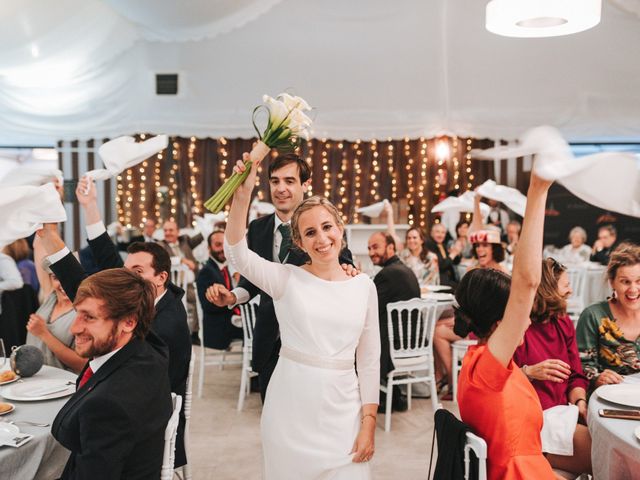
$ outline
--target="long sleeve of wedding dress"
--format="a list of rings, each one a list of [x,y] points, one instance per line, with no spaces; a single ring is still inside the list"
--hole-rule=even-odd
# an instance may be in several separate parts
[[[248,280],[276,300],[282,297],[286,287],[290,273],[286,266],[278,263],[266,260],[248,248],[246,237],[234,245],[229,245],[225,239],[225,243],[224,248],[226,257],[238,272]]]
[[[379,403],[379,397],[380,359],[381,351],[379,327],[378,312],[378,300],[376,286],[371,282],[369,293],[368,304],[364,328],[359,340],[356,352],[356,367],[358,374],[362,404]]]

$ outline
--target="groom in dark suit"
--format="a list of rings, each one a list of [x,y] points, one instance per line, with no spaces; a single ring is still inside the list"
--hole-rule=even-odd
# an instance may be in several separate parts
[[[250,223],[247,235],[247,240],[249,248],[265,259],[276,262],[297,265],[303,265],[307,260],[307,255],[292,247],[290,221],[295,209],[302,201],[311,181],[311,172],[308,164],[301,158],[293,153],[276,157],[269,165],[268,170],[271,200],[277,212],[257,219]],[[245,278],[241,278],[237,288],[230,291],[222,285],[216,283],[207,290],[207,299],[219,306],[231,306],[246,302],[260,293],[260,300],[254,332],[252,368],[259,374],[260,391],[263,402],[266,394],[268,383],[277,363],[281,343],[278,323],[271,298]],[[346,248],[341,254],[340,263],[352,265],[351,253]]]
[[[167,372],[167,349],[157,349],[145,340],[154,314],[154,289],[150,282],[127,269],[110,269],[93,275],[84,280],[78,289],[74,304],[77,315],[70,329],[75,339],[75,351],[89,361],[78,378],[76,392],[59,412],[53,423],[52,434],[71,454],[62,475],[62,480],[107,480],[121,478],[144,480],[159,479],[163,456],[165,427],[173,409]]]

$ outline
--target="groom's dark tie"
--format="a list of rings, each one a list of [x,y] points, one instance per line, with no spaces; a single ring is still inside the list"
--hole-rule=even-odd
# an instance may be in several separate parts
[[[282,236],[282,241],[280,245],[278,257],[279,257],[280,263],[284,263],[286,259],[292,244],[291,237],[291,228],[289,224],[282,223],[278,228]]]

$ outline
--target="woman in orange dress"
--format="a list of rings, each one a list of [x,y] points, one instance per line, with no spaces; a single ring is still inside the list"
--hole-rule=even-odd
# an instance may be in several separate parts
[[[543,422],[541,404],[534,388],[512,359],[515,350],[521,343],[529,324],[532,305],[541,276],[542,246],[545,201],[550,183],[541,179],[532,173],[528,194],[525,221],[511,278],[503,272],[493,269],[475,269],[468,272],[462,279],[456,292],[457,309],[454,330],[462,338],[473,332],[480,340],[478,345],[470,348],[464,359],[459,381],[458,400],[462,420],[487,442],[488,448],[487,470],[489,479],[556,479],[551,467],[542,453],[540,434]]]

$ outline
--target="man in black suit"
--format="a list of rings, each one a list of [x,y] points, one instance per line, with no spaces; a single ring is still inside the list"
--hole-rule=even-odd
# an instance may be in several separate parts
[[[214,284],[223,284],[227,290],[231,290],[231,275],[227,266],[224,251],[224,230],[217,230],[209,235],[207,241],[209,248],[210,257],[199,273],[197,278],[198,296],[201,303],[204,316],[203,321],[203,338],[205,347],[219,349],[227,349],[233,339],[243,339],[243,331],[241,327],[233,325],[231,319],[233,315],[240,315],[239,309],[230,309],[225,306],[218,306],[208,301],[205,296],[207,288]]]
[[[368,243],[368,254],[374,265],[382,267],[373,279],[377,290],[379,314],[381,347],[380,372],[381,383],[386,386],[388,373],[394,368],[390,355],[388,328],[387,305],[393,302],[408,300],[414,298],[420,298],[421,294],[419,283],[414,272],[401,261],[396,254],[396,245],[392,236],[381,232],[377,232],[370,236]],[[402,397],[399,389],[395,387],[392,397],[392,407],[394,411],[405,411],[407,407],[406,400]],[[385,399],[381,398],[380,407],[383,412]]]
[[[170,282],[170,272],[171,264],[169,256],[163,247],[156,243],[135,243],[129,246],[129,254],[124,264],[101,219],[95,193],[95,185],[84,177],[79,183],[76,193],[85,214],[89,246],[100,270],[124,267],[137,273],[144,278],[152,282],[156,290],[155,314],[150,328],[169,349],[169,364],[168,373],[172,392],[181,395],[184,399],[192,348],[183,300],[184,291]],[[56,274],[69,298],[73,301],[79,285],[87,275],[66,247],[53,225],[47,225],[40,233],[42,244],[48,253],[52,271]],[[181,410],[177,438],[175,464],[177,468],[187,463],[184,447],[184,434],[185,418]]]
[[[616,228],[612,225],[608,224],[599,227],[598,232],[598,238],[594,243],[590,260],[601,264],[602,265],[608,265],[610,256],[617,247],[618,245]]]
[[[165,349],[158,350],[145,340],[154,312],[154,289],[151,283],[127,269],[113,269],[94,274],[83,281],[78,289],[74,304],[77,315],[70,329],[75,338],[75,350],[81,356],[89,360],[78,379],[76,392],[60,411],[53,422],[52,434],[71,454],[62,475],[62,480],[109,480],[119,478],[143,480],[159,479],[163,459],[164,433],[172,408],[169,382],[167,375],[167,354]]]
[[[279,156],[269,164],[268,170],[271,200],[277,212],[257,219],[249,224],[247,239],[249,248],[267,260],[296,265],[303,265],[307,260],[307,255],[292,247],[290,221],[296,207],[301,203],[310,184],[311,171],[308,164],[294,153]],[[261,295],[254,332],[252,368],[259,373],[260,390],[263,403],[269,381],[277,363],[280,347],[279,327],[271,298],[242,277],[237,287],[231,291],[221,284],[215,284],[207,289],[207,299],[218,306],[232,306],[247,302],[257,294]],[[340,261],[343,265],[352,265],[351,253],[346,248],[341,254]]]

